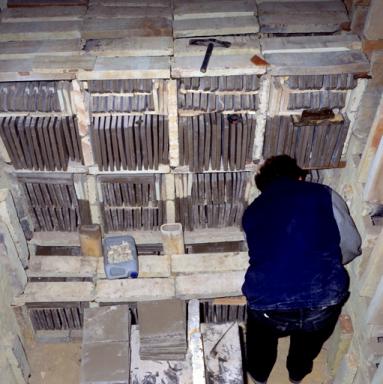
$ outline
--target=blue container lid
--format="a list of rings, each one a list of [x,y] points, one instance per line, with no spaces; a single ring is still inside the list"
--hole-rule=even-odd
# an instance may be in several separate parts
[[[133,278],[137,278],[138,276],[138,272],[134,271],[130,273],[130,277]]]

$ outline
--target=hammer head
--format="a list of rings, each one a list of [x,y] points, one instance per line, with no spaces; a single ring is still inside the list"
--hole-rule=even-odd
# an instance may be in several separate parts
[[[189,41],[189,45],[206,46],[210,45],[208,44],[213,44],[215,48],[216,47],[219,47],[228,48],[231,46],[231,42],[218,40],[213,38],[210,38],[206,39],[192,39]]]

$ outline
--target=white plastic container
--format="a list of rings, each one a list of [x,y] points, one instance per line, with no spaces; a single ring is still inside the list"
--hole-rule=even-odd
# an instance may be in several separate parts
[[[138,278],[138,259],[135,241],[133,237],[128,235],[120,235],[116,236],[109,236],[103,239],[103,247],[104,265],[105,273],[108,279],[134,278]],[[113,263],[108,260],[108,255],[111,249],[111,247],[123,245],[123,243],[127,243],[129,246],[131,254],[131,258],[130,260]]]

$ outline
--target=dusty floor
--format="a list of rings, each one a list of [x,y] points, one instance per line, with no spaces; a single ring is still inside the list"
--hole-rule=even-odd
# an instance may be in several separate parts
[[[289,346],[289,338],[283,338],[279,340],[278,349],[278,359],[276,364],[269,379],[268,384],[290,384],[290,381],[288,379],[288,373],[285,364]],[[321,353],[318,357],[314,362],[314,368],[312,373],[305,378],[302,382],[302,384],[329,384],[331,381],[331,377],[327,374],[326,357],[326,351],[325,346]]]
[[[38,344],[34,343],[30,348],[28,353],[29,359],[32,369],[32,375],[30,384],[75,384],[79,383],[80,349],[80,344],[76,343],[58,344]],[[279,341],[279,351],[277,364],[274,368],[268,384],[289,384],[287,372],[285,364],[289,343],[287,337]],[[324,349],[315,362],[313,373],[306,377],[302,384],[326,384],[330,383],[330,378],[326,373],[325,351]]]

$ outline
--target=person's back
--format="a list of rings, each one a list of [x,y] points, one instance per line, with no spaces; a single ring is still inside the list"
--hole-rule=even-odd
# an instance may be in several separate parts
[[[243,288],[244,294],[248,298],[250,309],[288,309],[322,307],[337,304],[347,296],[349,281],[347,273],[341,262],[340,235],[333,213],[331,194],[331,190],[325,186],[282,177],[272,182],[248,208],[243,217],[243,227],[246,234],[249,249],[250,263]]]
[[[313,360],[319,353],[323,344],[333,331],[342,308],[348,297],[349,277],[343,265],[360,254],[360,238],[346,205],[342,198],[327,186],[302,181],[306,173],[296,165],[296,161],[288,156],[282,155],[267,159],[256,176],[256,184],[261,193],[246,210],[243,217],[243,225],[249,249],[249,266],[242,289],[248,304],[247,337],[247,370],[258,383],[266,383],[277,357],[278,337],[290,336],[290,347],[287,359],[287,366],[291,382],[298,383],[312,370]]]

